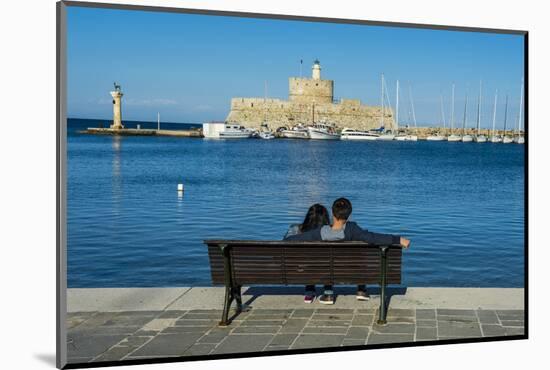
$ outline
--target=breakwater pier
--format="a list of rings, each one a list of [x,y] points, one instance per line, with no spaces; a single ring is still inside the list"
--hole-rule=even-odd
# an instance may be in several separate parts
[[[67,304],[67,350],[69,363],[82,363],[172,357],[200,356],[249,352],[282,351],[329,347],[370,346],[426,341],[440,342],[505,336],[520,339],[525,334],[524,321],[524,288],[390,288],[387,325],[376,325],[377,308],[380,300],[377,289],[372,289],[370,301],[356,301],[354,289],[338,288],[335,305],[303,304],[303,287],[243,287],[243,301],[249,308],[235,317],[228,327],[218,327],[223,301],[224,289],[215,287],[178,287],[174,288],[96,288],[68,289]]]
[[[184,137],[193,137],[198,138],[202,137],[202,132],[200,129],[180,130],[164,130],[152,129],[130,128],[120,128],[116,129],[112,128],[88,128],[80,133],[102,135],[110,135],[133,136],[161,136]]]

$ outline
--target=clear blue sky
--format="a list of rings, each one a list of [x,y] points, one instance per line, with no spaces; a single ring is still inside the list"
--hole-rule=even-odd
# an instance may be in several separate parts
[[[455,122],[462,122],[464,96],[468,85],[470,93],[469,118],[470,126],[474,125],[480,78],[483,82],[483,126],[490,127],[495,89],[499,89],[498,124],[502,122],[505,93],[510,94],[509,117],[517,119],[521,81],[524,67],[523,36],[466,32],[384,27],[166,13],[68,7],[68,117],[110,119],[112,115],[110,91],[114,80],[121,84],[123,92],[123,120],[156,120],[156,113],[160,111],[163,122],[199,122],[224,119],[229,111],[231,97],[263,97],[264,81],[268,81],[268,96],[288,99],[288,76],[299,76],[302,58],[304,76],[310,76],[312,62],[317,58],[321,61],[322,78],[335,80],[335,97],[362,99],[363,104],[378,105],[380,101],[380,74],[384,73],[388,84],[390,99],[395,104],[395,80],[401,80],[400,121],[407,121],[407,85],[411,83],[418,124],[423,125],[438,124],[440,120],[440,93],[444,98],[446,119],[449,120],[451,84],[456,83]]]

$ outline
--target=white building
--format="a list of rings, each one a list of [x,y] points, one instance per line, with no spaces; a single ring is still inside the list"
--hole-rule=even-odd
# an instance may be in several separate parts
[[[219,133],[225,130],[225,122],[206,122],[208,123],[203,123],[203,134],[205,138],[219,138]]]

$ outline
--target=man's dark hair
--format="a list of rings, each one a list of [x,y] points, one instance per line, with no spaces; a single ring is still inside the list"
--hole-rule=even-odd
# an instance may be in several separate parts
[[[344,198],[340,198],[336,200],[335,200],[332,206],[332,212],[334,217],[341,220],[347,220],[351,214],[352,212],[352,207],[351,203],[348,199]]]

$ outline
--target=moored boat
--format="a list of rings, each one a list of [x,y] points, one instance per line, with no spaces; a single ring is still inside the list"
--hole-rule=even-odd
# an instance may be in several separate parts
[[[265,131],[258,133],[258,137],[261,139],[267,140],[274,139],[275,137],[273,133]]]
[[[267,140],[274,139],[275,137],[271,130],[269,128],[266,122],[264,121],[261,125],[260,131],[258,132],[257,136],[261,139]]]
[[[361,131],[349,128],[344,128],[341,133],[341,137],[340,135],[341,140],[368,140],[370,141],[377,140],[380,135],[376,133],[365,131]]]
[[[253,131],[249,130],[244,127],[237,124],[226,124],[224,131],[219,131],[219,138],[228,139],[242,139],[249,138],[253,135]]]
[[[481,105],[482,95],[481,97],[482,91],[482,83],[480,80],[479,91],[478,105],[477,120],[477,133],[474,138],[475,143],[483,143],[487,142],[487,138],[485,135],[481,134]]]
[[[505,144],[514,143],[513,138],[512,138],[508,136],[504,136],[502,140],[502,143]]]
[[[447,136],[447,140],[450,142],[457,142],[462,141],[462,137],[458,135],[454,134]]]
[[[335,126],[332,124],[323,122],[319,122],[307,127],[308,134],[310,139],[317,140],[340,140],[340,134],[336,132]]]
[[[298,125],[288,130],[283,130],[281,131],[281,135],[286,138],[297,139],[309,139],[308,131],[307,128],[303,127],[302,125]]]
[[[443,141],[447,138],[446,137],[437,133],[438,134],[428,136],[426,139],[428,141]]]

